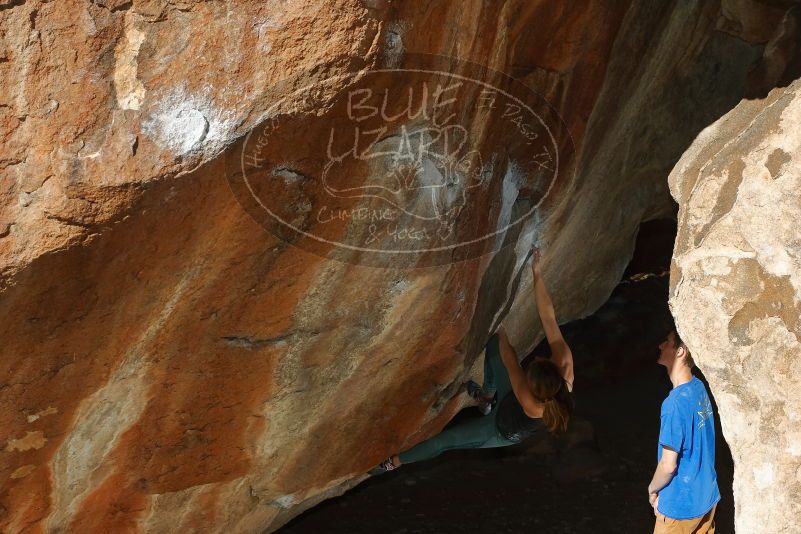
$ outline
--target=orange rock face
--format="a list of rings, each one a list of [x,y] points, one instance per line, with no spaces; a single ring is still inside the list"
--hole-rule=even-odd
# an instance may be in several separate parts
[[[462,404],[457,392],[492,329],[507,314],[520,347],[531,347],[539,335],[522,263],[533,238],[546,249],[545,269],[562,320],[587,314],[600,305],[624,271],[640,221],[671,213],[666,174],[696,132],[739,100],[748,66],[761,55],[760,48],[716,29],[723,15],[708,6],[694,8],[592,1],[569,3],[521,0],[418,3],[377,0],[234,2],[109,0],[90,2],[0,2],[0,327],[1,531],[6,532],[252,532],[275,529],[297,513],[356,484],[375,462],[438,431]],[[374,187],[385,159],[354,158],[328,175],[325,156],[332,125],[352,132],[357,118],[347,106],[349,91],[393,89],[465,74],[459,61],[488,68],[458,90],[454,116],[468,142],[427,167],[417,158],[415,179],[449,176],[480,182],[461,206],[444,190],[369,197],[344,194],[356,187]],[[406,250],[386,253],[402,229],[382,235],[379,253],[342,246],[366,241],[371,221],[353,215],[397,209],[418,220],[457,223],[444,251],[432,252],[436,233],[405,230]],[[528,145],[520,122],[502,112],[482,113],[477,80],[508,91],[546,121],[553,138]],[[280,128],[272,132],[251,175],[242,163],[256,136],[277,118]],[[416,54],[440,55],[435,74],[403,77]],[[380,140],[397,154],[402,127],[421,126],[410,118],[395,120]],[[281,227],[247,200],[262,200],[296,218]],[[559,169],[536,170],[533,157],[546,145],[559,155]],[[340,193],[323,220],[321,194],[330,190]],[[443,136],[443,129],[414,141],[414,153]],[[242,195],[246,177],[258,186],[252,196]]]

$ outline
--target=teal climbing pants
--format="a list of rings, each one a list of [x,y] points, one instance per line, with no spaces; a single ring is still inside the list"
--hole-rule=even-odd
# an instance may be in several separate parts
[[[504,438],[497,429],[496,424],[497,409],[502,399],[512,391],[510,379],[501,359],[498,334],[494,334],[489,340],[486,346],[484,366],[484,383],[481,388],[485,392],[497,391],[497,402],[489,414],[447,428],[435,436],[398,455],[402,464],[417,462],[435,457],[447,450],[457,449],[490,448],[513,445],[517,443]]]

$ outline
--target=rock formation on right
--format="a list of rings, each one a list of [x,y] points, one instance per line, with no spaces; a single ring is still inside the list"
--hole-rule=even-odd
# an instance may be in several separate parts
[[[773,90],[763,99],[745,100],[700,133],[672,171],[669,180],[672,195],[680,205],[678,230],[671,269],[670,305],[679,330],[708,379],[720,411],[722,427],[735,462],[734,489],[737,533],[799,533],[801,478],[801,256],[801,79]]]

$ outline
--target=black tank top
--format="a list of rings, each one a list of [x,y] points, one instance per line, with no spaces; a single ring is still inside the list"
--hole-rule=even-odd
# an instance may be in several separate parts
[[[510,441],[519,442],[529,437],[535,433],[548,430],[546,426],[541,418],[532,418],[527,415],[522,408],[513,392],[511,390],[500,402],[497,408],[496,423],[497,428],[501,435]]]

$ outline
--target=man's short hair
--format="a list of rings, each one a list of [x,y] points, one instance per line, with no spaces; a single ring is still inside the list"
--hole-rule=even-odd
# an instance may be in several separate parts
[[[695,367],[695,363],[693,358],[688,347],[681,337],[674,323],[672,323],[669,333],[672,332],[674,336],[674,348],[684,348],[686,353],[684,359],[687,364],[691,369]]]

